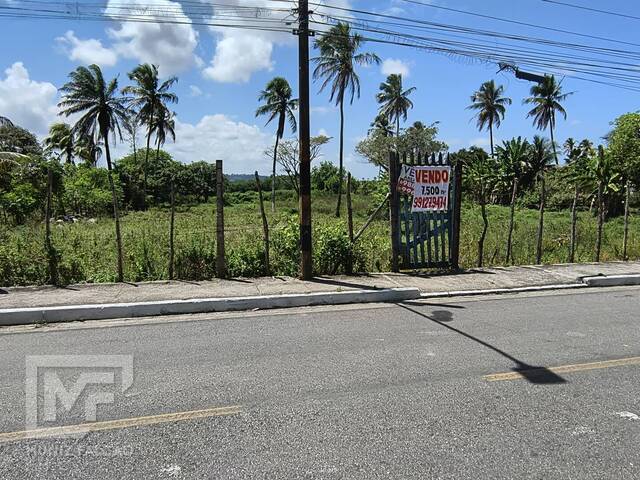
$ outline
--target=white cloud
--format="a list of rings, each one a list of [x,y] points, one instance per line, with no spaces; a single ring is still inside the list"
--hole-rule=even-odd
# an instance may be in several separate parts
[[[119,29],[109,29],[109,34],[115,41],[114,48],[119,55],[145,63],[151,63],[159,66],[160,75],[164,77],[179,73],[199,63],[199,59],[194,52],[198,42],[198,36],[189,19],[185,16],[180,3],[167,0],[156,0],[153,7],[159,10],[171,10],[175,16],[184,17],[185,24],[121,22]],[[140,7],[140,14],[147,18],[161,18],[161,16],[150,14],[147,0],[129,0],[128,7]],[[117,0],[110,0],[104,14],[117,17],[121,10],[121,2]],[[127,13],[134,14],[135,9]]]
[[[77,61],[84,64],[97,64],[103,67],[107,67],[114,66],[117,62],[117,56],[116,52],[103,46],[100,40],[94,39],[90,39],[84,40],[78,39],[73,31],[69,30],[61,37],[56,38],[56,41],[71,61]]]
[[[481,137],[473,139],[469,142],[469,146],[474,146],[482,148],[485,147],[490,146],[490,139],[485,137]]]
[[[0,80],[0,115],[7,117],[16,124],[41,136],[46,135],[50,123],[56,120],[58,109],[56,105],[57,95],[57,88],[49,82],[39,82],[31,79],[28,71],[21,62],[17,62],[5,70],[5,78]]]
[[[410,68],[407,62],[397,59],[389,58],[384,60],[381,66],[381,71],[384,75],[399,74],[405,77],[410,76]]]
[[[279,45],[295,45],[296,39],[290,32],[269,32],[247,29],[212,27],[211,29],[218,38],[214,55],[208,67],[203,70],[204,77],[215,81],[227,83],[247,83],[256,72],[274,70],[275,63],[272,58],[274,46]],[[218,3],[231,6],[256,7],[256,9],[238,10],[238,14],[246,17],[241,19],[235,18],[227,23],[252,25],[256,25],[256,18],[282,21],[286,19],[293,22],[290,10],[272,12],[273,4],[272,0],[252,0],[249,6],[247,0],[219,0]],[[332,7],[348,8],[350,5],[348,0],[333,0]],[[318,5],[314,8],[315,14],[330,13],[335,13],[335,11]],[[328,26],[312,23],[311,28],[317,30],[326,30]],[[226,23],[219,17],[215,17],[216,23]],[[286,28],[294,29],[293,24]]]
[[[225,83],[247,83],[250,79],[252,74],[261,70],[272,71],[274,65],[271,57],[273,49],[273,43],[260,37],[252,37],[245,34],[240,35],[234,34],[225,34],[223,38],[218,41],[215,54],[210,66],[202,70],[205,78]]]
[[[190,91],[190,95],[193,97],[198,97],[203,95],[203,91],[197,86],[195,85],[190,85],[189,87]]]
[[[164,148],[173,155],[175,160],[185,163],[190,163],[202,160],[213,162],[217,159],[223,159],[225,173],[251,173],[256,170],[268,172],[270,161],[263,153],[269,147],[272,141],[271,136],[263,132],[258,126],[234,121],[225,115],[221,114],[204,116],[197,124],[186,123],[176,120],[176,143],[167,143]]]

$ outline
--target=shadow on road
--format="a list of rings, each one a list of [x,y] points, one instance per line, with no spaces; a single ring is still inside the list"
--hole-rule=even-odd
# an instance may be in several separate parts
[[[568,383],[565,379],[545,367],[539,366],[533,366],[526,363],[504,351],[482,340],[452,326],[446,324],[453,321],[453,313],[447,310],[437,310],[432,312],[431,315],[427,315],[405,304],[396,304],[396,305],[417,315],[440,325],[501,355],[515,363],[515,366],[511,369],[531,383],[538,384],[559,384]]]

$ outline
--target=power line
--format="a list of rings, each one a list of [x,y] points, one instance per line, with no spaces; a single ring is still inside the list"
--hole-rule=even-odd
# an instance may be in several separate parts
[[[432,4],[417,0],[399,0],[409,3],[431,8],[457,13],[507,23],[550,31],[587,38],[633,46],[640,46],[640,44],[626,41],[593,35],[567,30],[541,25],[500,17],[447,7],[440,5]]]
[[[544,2],[568,7],[588,11],[598,13],[630,19],[636,20],[640,20],[640,17],[632,15],[619,12],[605,10],[569,3],[553,0],[541,0]]]

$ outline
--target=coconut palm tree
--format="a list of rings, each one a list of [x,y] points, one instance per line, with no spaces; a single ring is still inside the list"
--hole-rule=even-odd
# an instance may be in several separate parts
[[[494,157],[494,136],[493,131],[494,127],[498,128],[504,118],[506,111],[506,106],[512,103],[511,99],[503,96],[504,90],[504,85],[496,86],[493,79],[482,84],[480,88],[471,96],[471,104],[466,108],[476,111],[477,127],[481,131],[487,128],[490,134],[490,138],[491,156]]]
[[[96,139],[95,135],[77,136],[75,146],[75,155],[81,159],[87,165],[95,168],[99,159],[102,157],[103,151],[103,143],[100,139]]]
[[[379,113],[374,120],[370,125],[371,128],[369,129],[368,134],[376,133],[380,133],[385,137],[393,136],[393,130],[388,117]]]
[[[175,143],[176,138],[175,129],[175,113],[163,107],[159,112],[156,113],[156,119],[153,125],[152,130],[156,137],[157,148],[156,153],[156,159],[159,159],[160,148],[165,144],[168,134]]]
[[[276,77],[269,82],[266,87],[260,94],[259,101],[264,102],[256,111],[256,116],[268,115],[267,125],[277,118],[278,122],[275,145],[273,153],[271,202],[272,212],[275,212],[275,200],[276,178],[277,156],[279,141],[283,138],[285,130],[285,124],[288,119],[292,133],[297,132],[297,124],[296,117],[294,113],[298,106],[298,100],[293,98],[293,93],[289,83],[285,78],[280,77]]]
[[[503,145],[497,147],[497,156],[499,160],[503,178],[511,184],[511,191],[510,212],[507,243],[506,248],[505,262],[508,263],[513,261],[512,245],[513,235],[515,206],[517,198],[519,183],[527,167],[527,163],[529,155],[530,145],[526,139],[519,137],[508,141],[503,142]]]
[[[534,117],[534,124],[540,131],[549,128],[552,147],[556,164],[559,165],[554,135],[554,129],[556,125],[556,113],[560,113],[566,120],[567,113],[561,103],[574,92],[563,93],[561,84],[556,81],[555,76],[546,75],[543,82],[532,86],[530,90],[530,97],[524,100],[524,104],[531,104],[535,106],[529,111],[527,117]]]
[[[157,112],[168,105],[178,103],[178,97],[169,90],[178,81],[177,77],[171,77],[161,83],[159,78],[157,65],[147,64],[140,64],[127,75],[134,84],[123,89],[124,95],[131,95],[130,107],[136,110],[138,123],[147,127],[146,151],[142,168],[143,174],[143,204],[146,208],[147,173],[147,169],[153,124]]]
[[[402,74],[392,74],[387,77],[386,82],[381,83],[379,88],[380,92],[375,96],[380,105],[379,114],[388,118],[390,122],[394,123],[396,127],[396,137],[400,137],[400,120],[406,121],[409,110],[413,108],[413,103],[408,97],[416,90],[415,86],[404,91],[403,86]]]
[[[577,211],[580,193],[585,182],[586,170],[588,159],[592,157],[594,153],[592,143],[586,139],[579,143],[572,138],[568,138],[563,145],[567,167],[564,177],[573,187],[574,192],[571,210],[571,224],[568,263],[574,263],[577,243]]]
[[[339,159],[339,186],[336,216],[340,216],[341,201],[344,172],[344,106],[345,96],[349,96],[351,105],[355,98],[360,96],[360,81],[355,68],[359,66],[381,63],[379,57],[372,53],[360,53],[364,40],[358,33],[352,33],[349,25],[345,23],[339,23],[331,28],[327,33],[316,40],[315,46],[320,52],[319,56],[313,59],[316,66],[313,73],[314,79],[322,79],[321,91],[330,86],[331,90],[331,101],[335,101],[340,108],[340,136]]]
[[[52,151],[57,150],[64,156],[67,164],[74,164],[73,159],[76,147],[75,142],[74,135],[69,125],[65,123],[55,123],[50,126],[49,135],[44,139],[45,151]]]
[[[596,195],[598,207],[598,215],[597,232],[594,262],[600,262],[604,220],[606,212],[606,198],[613,192],[618,192],[620,188],[618,184],[620,180],[620,176],[609,152],[601,145],[598,148],[597,154],[592,157],[587,164],[587,174],[589,179],[596,184]]]
[[[112,172],[112,166],[109,141],[110,135],[122,138],[120,125],[127,121],[129,113],[126,107],[127,99],[119,95],[117,77],[108,82],[104,78],[100,67],[94,64],[88,67],[80,66],[69,75],[70,81],[60,88],[63,95],[59,105],[62,114],[67,116],[79,114],[80,117],[72,128],[73,133],[82,137],[90,137],[96,134],[101,136],[104,143],[108,172],[108,178],[111,190],[116,234],[116,242],[118,259],[117,270],[117,278],[120,283],[124,280],[122,241],[120,228],[118,199]]]
[[[528,166],[531,173],[533,173],[540,186],[539,218],[536,247],[536,264],[542,264],[543,242],[544,218],[546,194],[546,173],[551,167],[554,160],[553,151],[551,146],[548,140],[539,136],[535,136],[531,145]]]

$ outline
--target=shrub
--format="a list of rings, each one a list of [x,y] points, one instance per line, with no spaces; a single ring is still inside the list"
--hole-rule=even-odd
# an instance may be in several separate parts
[[[227,255],[227,266],[229,277],[258,277],[266,275],[266,267],[263,246],[255,244],[239,244],[230,249]]]

